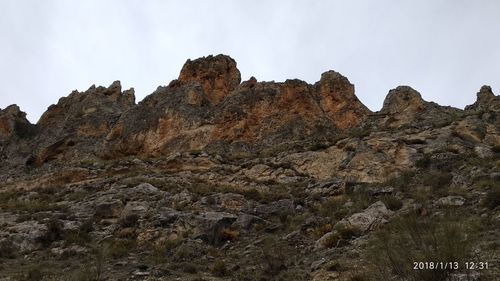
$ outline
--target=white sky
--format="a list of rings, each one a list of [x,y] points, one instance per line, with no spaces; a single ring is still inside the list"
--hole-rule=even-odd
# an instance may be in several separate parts
[[[0,109],[16,102],[35,123],[48,106],[75,89],[86,90],[93,84],[107,86],[115,80],[121,80],[123,88],[135,87],[138,102],[160,85],[165,85],[177,77],[186,59],[221,53],[231,55],[237,62],[244,81],[253,75],[260,81],[283,81],[288,78],[298,78],[314,84],[323,72],[332,69],[344,74],[356,87],[357,97],[372,110],[379,110],[388,91],[399,85],[409,85],[421,92],[424,99],[461,108],[475,101],[475,94],[483,84],[491,85],[495,93],[500,92],[500,0],[440,0],[292,1],[253,0],[245,1],[213,0],[187,1],[107,0],[85,1],[55,0],[0,0]]]

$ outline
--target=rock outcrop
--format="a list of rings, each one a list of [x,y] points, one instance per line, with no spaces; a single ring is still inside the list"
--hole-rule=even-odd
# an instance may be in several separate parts
[[[234,60],[228,56],[218,55],[186,61],[177,80],[172,81],[168,86],[162,86],[136,105],[133,88],[122,92],[120,82],[116,81],[107,88],[93,86],[83,93],[75,91],[47,109],[36,125],[30,125],[16,106],[2,111],[0,138],[3,143],[4,158],[16,158],[6,154],[6,140],[17,136],[30,135],[31,139],[25,141],[25,147],[32,151],[31,157],[24,159],[29,165],[40,166],[55,159],[60,163],[70,159],[95,157],[109,159],[130,155],[148,157],[196,151],[205,151],[212,154],[240,157],[257,154],[264,155],[276,155],[285,150],[289,153],[328,147],[350,134],[369,133],[381,130],[401,128],[429,128],[446,126],[458,120],[459,126],[470,127],[476,117],[461,118],[469,112],[476,113],[480,110],[486,110],[489,133],[479,137],[471,133],[477,142],[486,137],[488,145],[495,145],[498,139],[495,126],[498,97],[494,95],[489,87],[484,86],[478,94],[478,101],[464,111],[425,101],[417,91],[407,86],[400,86],[390,91],[380,111],[373,113],[356,98],[353,84],[338,72],[328,71],[322,74],[320,80],[312,85],[299,80],[288,80],[284,82],[260,82],[254,77],[241,83],[241,75]],[[330,149],[326,156],[314,159],[329,159],[328,167],[365,167],[367,163],[382,161],[386,159],[398,159],[401,165],[410,167],[416,150],[388,142],[383,138],[370,144],[385,148],[388,155],[346,151],[342,144]],[[373,171],[370,176],[360,168],[358,176],[370,181],[389,171],[378,165],[378,172]],[[349,143],[350,150],[355,146],[361,149],[367,144]],[[317,172],[327,176],[328,172]]]
[[[21,162],[25,159],[30,151],[29,143],[32,141],[33,136],[37,133],[37,128],[26,119],[26,113],[22,112],[17,105],[11,105],[2,110],[0,108],[0,166],[11,166]]]
[[[316,91],[319,98],[319,102],[322,109],[331,119],[336,126],[341,129],[356,127],[366,119],[371,112],[368,108],[359,101],[355,94],[354,87],[347,78],[343,76],[339,73],[334,71],[329,71],[322,74],[320,81],[314,85]]]
[[[488,111],[499,112],[500,110],[500,98],[499,96],[495,96],[490,86],[484,85],[477,94],[477,99],[475,103],[466,107],[465,110],[470,111]]]
[[[38,132],[36,138],[36,142],[33,147],[34,153],[27,163],[38,166],[46,162],[57,158],[62,160],[90,154],[98,154],[104,139],[114,126],[121,114],[135,105],[134,89],[130,89],[122,92],[120,81],[115,81],[108,88],[91,86],[86,92],[73,91],[68,97],[61,98],[57,104],[50,106],[37,123]]]
[[[450,122],[463,112],[458,109],[439,105],[435,103],[424,101],[419,92],[408,86],[400,86],[391,90],[390,90],[384,101],[383,106],[379,114],[385,116],[381,122],[382,127],[397,128],[404,125],[409,126],[439,126]]]
[[[17,105],[11,105],[6,108],[2,110],[0,108],[0,144],[2,144],[22,138],[28,137],[34,134],[35,129],[33,125],[26,119],[26,113],[22,112]]]
[[[210,56],[203,58],[197,59],[193,61],[189,60],[185,63],[180,73],[178,80],[181,84],[196,84],[201,86],[204,94],[212,104],[217,105],[239,85],[241,81],[241,75],[236,66],[237,65],[235,60],[227,56],[221,55],[214,56]]]
[[[240,85],[240,74],[233,59],[226,56],[217,55],[186,62],[178,79],[172,82],[166,87],[160,87],[135,108],[122,116],[108,137],[109,151],[126,154],[158,155],[181,151],[205,149],[221,153],[242,154],[251,152],[276,151],[287,149],[294,146],[302,146],[306,143],[316,143],[333,139],[339,130],[355,127],[368,117],[369,111],[357,98],[354,93],[354,87],[347,79],[337,72],[331,71],[324,73],[314,86],[299,80],[288,80],[284,83],[266,82],[259,82],[253,77]]]

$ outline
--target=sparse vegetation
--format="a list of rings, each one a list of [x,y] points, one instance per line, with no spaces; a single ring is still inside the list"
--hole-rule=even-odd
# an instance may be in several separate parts
[[[449,185],[451,182],[453,177],[451,173],[450,172],[432,171],[428,171],[430,172],[424,174],[422,177],[422,182],[424,185],[432,187],[435,190],[446,189]]]
[[[113,239],[106,245],[109,256],[116,259],[117,258],[121,258],[128,255],[133,252],[137,245],[136,241],[131,239]]]
[[[0,258],[5,258],[12,259],[16,257],[17,250],[18,250],[16,246],[10,241],[6,240],[1,240],[0,243]]]
[[[484,201],[484,205],[488,208],[492,210],[498,208],[496,207],[500,206],[500,188],[497,184],[495,187],[488,191],[486,197]]]
[[[415,166],[418,168],[425,169],[429,168],[431,163],[431,155],[429,154],[425,154],[415,162]]]
[[[139,217],[140,219],[139,215],[135,214],[129,214],[121,218],[119,222],[122,227],[135,227],[138,223]]]
[[[447,213],[443,216],[438,218],[420,217],[416,214],[412,213],[404,217],[396,219],[383,229],[379,231],[370,242],[367,257],[373,266],[373,273],[379,281],[390,279],[394,276],[408,280],[437,281],[446,280],[447,276],[453,271],[449,269],[413,270],[414,261],[453,261],[462,262],[470,260],[476,231],[474,227],[475,223],[456,213]]]
[[[64,234],[63,230],[63,226],[61,221],[57,219],[53,218],[46,224],[47,228],[45,232],[40,236],[37,238],[37,242],[39,242],[45,248],[49,246],[55,241],[60,240],[62,239]]]
[[[402,208],[403,204],[403,202],[398,198],[392,195],[386,195],[381,198],[381,200],[389,210],[396,211]]]
[[[228,271],[225,262],[221,260],[216,260],[213,265],[211,269],[212,274],[216,275],[214,276],[222,277],[227,275],[228,273]]]
[[[225,241],[230,240],[228,241],[235,240],[240,235],[239,231],[232,229],[226,228],[224,228],[220,230],[220,235],[221,240]]]
[[[496,153],[500,153],[500,145],[496,145],[491,148],[492,152]]]

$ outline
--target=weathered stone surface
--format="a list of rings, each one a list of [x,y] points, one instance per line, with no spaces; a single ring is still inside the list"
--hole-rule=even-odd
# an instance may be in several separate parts
[[[195,219],[198,222],[196,228],[198,229],[195,233],[194,237],[198,237],[212,244],[220,244],[223,240],[223,235],[222,231],[229,228],[237,219],[237,216],[229,213],[219,212],[206,212],[197,216]]]
[[[253,212],[258,215],[262,216],[275,215],[285,215],[292,214],[295,210],[293,201],[289,199],[283,199],[275,202],[269,203],[271,204],[258,205],[258,206],[254,208]]]
[[[490,86],[484,85],[477,94],[477,99],[475,103],[471,105],[466,106],[464,110],[471,111],[476,111],[485,110],[489,111],[498,112],[500,111],[500,97],[495,95],[492,90]]]
[[[35,129],[33,125],[26,119],[26,113],[22,112],[17,105],[11,105],[6,108],[2,110],[0,108],[0,145],[6,144],[8,141],[15,140],[19,138],[28,137],[35,133]]]
[[[338,128],[344,129],[354,127],[358,125],[366,119],[371,111],[361,103],[354,93],[354,85],[350,83],[348,79],[337,72],[333,71],[329,71],[322,74],[320,81],[315,84],[315,89],[320,98],[319,102],[322,109],[331,119]]]
[[[446,196],[448,197],[443,197],[438,199],[436,203],[440,206],[461,206],[465,203],[465,199],[461,196]]]
[[[372,230],[387,222],[394,214],[394,212],[387,209],[384,203],[379,201],[366,208],[363,212],[356,213],[338,223],[340,224],[351,227],[362,232],[365,232],[369,230]]]
[[[189,84],[191,83],[200,85],[203,89],[203,93],[209,101],[215,105],[219,103],[239,85],[241,81],[241,75],[236,66],[236,61],[228,56],[220,55],[200,58],[193,61],[189,60],[185,63],[180,73],[178,81],[182,84]],[[197,100],[201,100],[193,95],[192,99],[195,104]]]
[[[408,86],[400,86],[391,90],[390,90],[384,101],[382,110],[377,114],[383,116],[380,122],[381,126],[392,128],[397,128],[404,125],[423,126],[429,126],[433,127],[437,126],[441,126],[451,122],[456,119],[456,117],[462,114],[461,110],[452,107],[440,106],[435,103],[423,100],[420,93]]]
[[[123,112],[133,107],[135,103],[134,89],[121,92],[121,85],[119,81],[115,81],[108,88],[91,86],[86,92],[73,91],[68,97],[61,98],[57,104],[50,106],[37,123],[38,131],[33,148],[34,152],[28,164],[39,166],[49,161],[57,159],[65,161],[88,155],[100,155],[102,151],[102,142],[117,120]]]
[[[26,113],[22,112],[17,105],[11,105],[4,109],[0,109],[0,169],[18,165],[22,163],[24,158],[31,152],[31,146],[30,144],[37,132],[37,127],[29,122],[26,118]]]

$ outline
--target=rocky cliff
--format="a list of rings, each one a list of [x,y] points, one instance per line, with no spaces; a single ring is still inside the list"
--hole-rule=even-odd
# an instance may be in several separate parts
[[[136,104],[133,89],[123,91],[118,80],[107,87],[91,87],[85,92],[75,91],[48,108],[36,124],[30,124],[19,107],[12,105],[0,111],[0,280],[41,280],[42,276],[64,280],[386,280],[444,280],[448,278],[477,278],[472,280],[494,280],[498,268],[480,272],[438,270],[415,274],[404,261],[425,256],[441,259],[465,261],[472,257],[498,263],[498,254],[486,250],[498,244],[499,208],[500,98],[484,85],[477,94],[477,101],[463,110],[425,101],[417,91],[405,85],[390,90],[380,111],[372,112],[356,98],[354,85],[337,71],[327,71],[312,85],[300,80],[280,82],[260,82],[253,77],[243,83],[235,61],[228,56],[218,55],[186,61],[178,78]],[[406,243],[415,235],[406,230],[421,229],[421,237],[438,240],[444,245],[463,244],[463,250]],[[465,245],[471,234],[482,243]],[[394,248],[383,247],[387,238],[394,243]],[[373,258],[372,252],[384,252],[384,257]],[[450,232],[462,234],[439,236]]]

